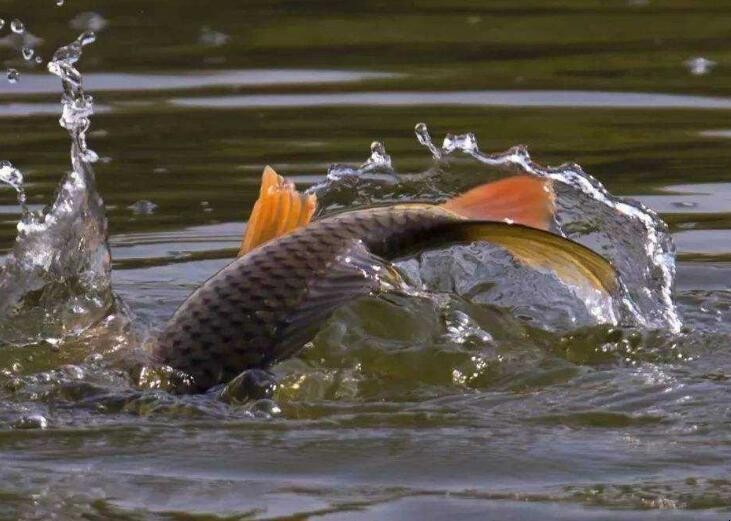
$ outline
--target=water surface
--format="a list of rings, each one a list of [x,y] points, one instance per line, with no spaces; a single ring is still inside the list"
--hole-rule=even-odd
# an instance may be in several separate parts
[[[465,1],[371,2],[334,8],[327,2],[218,2],[204,10],[198,2],[175,0],[108,2],[69,0],[61,7],[6,1],[2,18],[22,17],[43,58],[94,22],[99,41],[85,51],[82,67],[97,108],[89,141],[102,158],[94,168],[109,220],[115,290],[142,326],[158,327],[196,286],[233,258],[265,163],[304,187],[323,179],[331,163],[361,164],[373,139],[384,142],[398,172],[409,175],[433,168],[433,161],[413,137],[414,123],[426,120],[433,135],[474,131],[485,151],[499,151],[522,142],[542,164],[578,163],[616,194],[641,200],[668,221],[678,249],[677,299],[684,331],[543,333],[487,306],[465,305],[466,312],[483,328],[504,337],[497,347],[472,336],[460,343],[445,337],[445,317],[425,303],[403,304],[366,299],[338,312],[303,355],[274,369],[283,383],[271,402],[227,404],[208,396],[176,398],[162,391],[135,391],[124,377],[89,355],[116,349],[115,341],[71,342],[58,354],[48,345],[2,348],[0,385],[0,518],[173,519],[197,514],[236,518],[419,519],[506,517],[518,519],[723,519],[729,517],[731,437],[731,149],[728,142],[731,101],[731,56],[727,47],[731,7],[713,1],[629,2],[471,2]],[[58,80],[25,62],[11,46],[2,45],[3,58],[22,73],[18,84],[0,83],[0,139],[3,156],[24,170],[30,205],[47,204],[68,164],[68,137],[57,126]],[[0,251],[11,248],[19,210],[11,189],[0,189]],[[684,62],[699,55],[718,63],[705,75],[693,75]],[[157,205],[151,213],[138,211],[140,199]],[[76,17],[87,10],[99,13],[101,19]]]

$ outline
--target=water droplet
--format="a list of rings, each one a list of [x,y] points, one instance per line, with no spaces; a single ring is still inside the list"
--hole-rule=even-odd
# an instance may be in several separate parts
[[[100,32],[108,25],[108,21],[96,12],[85,12],[78,15],[70,21],[70,26],[75,29],[85,31],[91,31]]]
[[[696,57],[686,61],[685,64],[689,70],[691,74],[698,76],[703,75],[710,73],[712,69],[717,63],[711,60],[709,60],[703,57]]]
[[[85,46],[95,42],[96,40],[96,36],[95,32],[90,30],[91,31],[86,31],[79,36],[78,39],[79,43],[83,46]]]
[[[466,134],[460,135],[447,134],[444,139],[442,147],[442,151],[447,154],[449,154],[456,150],[469,154],[479,151],[475,135],[471,133]]]
[[[0,19],[0,29],[4,28],[5,24],[5,20],[1,18]]]
[[[391,169],[392,165],[390,156],[386,153],[385,147],[382,142],[375,141],[370,145],[371,154],[367,161],[360,168],[364,170],[379,168]]]
[[[224,33],[210,29],[209,27],[203,27],[200,34],[199,38],[199,42],[204,45],[212,47],[218,47],[226,44],[230,37]]]
[[[22,205],[25,201],[25,196],[23,188],[23,174],[7,160],[0,161],[0,182],[4,183],[15,189],[18,194],[18,199]]]
[[[13,19],[11,22],[11,30],[15,33],[20,34],[24,32],[25,31],[25,27],[22,21],[18,19]]]
[[[420,121],[415,127],[415,131],[418,142],[429,150],[434,158],[434,159],[439,160],[442,158],[442,154],[440,150],[434,145],[430,135],[426,124]]]
[[[21,52],[22,52],[23,58],[26,60],[30,60],[33,58],[34,54],[34,49],[26,47],[24,47]]]
[[[81,73],[73,66],[81,57],[83,47],[95,41],[96,35],[91,31],[85,31],[75,41],[57,50],[47,65],[49,72],[60,77],[64,85],[65,94],[62,99],[62,114],[58,123],[69,132],[78,147],[78,159],[89,163],[98,161],[98,155],[87,147],[86,138],[86,133],[90,125],[90,118],[94,112],[92,96],[85,94],[82,85]]]
[[[17,83],[17,82],[20,78],[20,74],[17,70],[13,68],[9,68],[7,71],[7,78],[10,83]]]
[[[154,213],[157,209],[158,205],[148,200],[140,200],[127,207],[134,213],[138,215],[150,215]]]

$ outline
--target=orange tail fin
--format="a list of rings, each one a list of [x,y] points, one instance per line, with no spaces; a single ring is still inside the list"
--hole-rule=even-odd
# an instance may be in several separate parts
[[[239,256],[243,255],[257,247],[277,237],[281,236],[309,223],[317,207],[317,200],[314,194],[306,195],[297,191],[293,183],[278,175],[270,166],[264,169],[259,197],[254,206],[242,241]]]
[[[524,175],[519,175],[479,186],[442,204],[443,208],[469,220],[494,221],[506,221],[544,230],[549,229],[554,213],[554,195],[550,180]]]

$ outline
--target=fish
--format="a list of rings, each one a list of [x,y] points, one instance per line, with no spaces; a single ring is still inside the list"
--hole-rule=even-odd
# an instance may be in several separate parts
[[[185,392],[203,392],[250,369],[265,369],[298,353],[336,309],[360,297],[400,291],[406,286],[392,262],[423,250],[458,243],[489,242],[508,251],[517,261],[534,269],[551,271],[565,284],[590,288],[608,295],[618,291],[618,275],[611,263],[589,248],[550,231],[555,211],[555,197],[551,180],[530,175],[517,175],[478,186],[441,204],[405,203],[356,209],[314,218],[318,204],[315,195],[298,192],[294,184],[267,167],[263,172],[260,192],[251,214],[237,258],[205,282],[184,301],[158,335],[153,352],[156,361],[185,376]]]

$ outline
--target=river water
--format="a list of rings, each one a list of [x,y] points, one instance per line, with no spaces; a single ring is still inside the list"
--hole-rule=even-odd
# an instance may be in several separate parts
[[[726,519],[731,503],[731,58],[727,45],[731,7],[710,1],[440,1],[362,3],[221,1],[209,6],[186,0],[106,2],[4,2],[0,49],[6,65],[20,71],[17,83],[0,82],[0,155],[23,171],[28,207],[37,210],[49,203],[68,166],[69,137],[58,126],[60,81],[18,51],[26,44],[45,60],[85,29],[98,33],[80,61],[86,92],[93,94],[96,112],[87,139],[97,154],[96,189],[106,203],[116,312],[78,338],[0,345],[0,519],[337,519]],[[458,156],[448,166],[435,161],[413,135],[418,122],[426,122],[438,146],[444,134],[474,132],[483,151],[496,152],[524,143],[538,164],[577,163],[615,195],[641,201],[666,220],[677,250],[677,273],[673,293],[681,328],[669,319],[644,328],[568,327],[548,312],[553,296],[534,291],[543,308],[507,299],[498,306],[465,297],[442,307],[429,300],[362,300],[337,312],[301,356],[273,368],[280,384],[266,399],[223,401],[212,395],[178,397],[134,384],[114,360],[124,358],[144,332],[159,327],[193,289],[234,257],[266,163],[304,188],[323,181],[331,164],[358,166],[368,158],[371,141],[383,142],[400,177],[427,178],[436,171],[442,192],[456,191],[491,178],[473,159]],[[0,188],[0,254],[12,252],[20,210],[13,189]],[[24,43],[11,35],[10,19],[25,22]],[[624,243],[645,240],[626,228]]]

